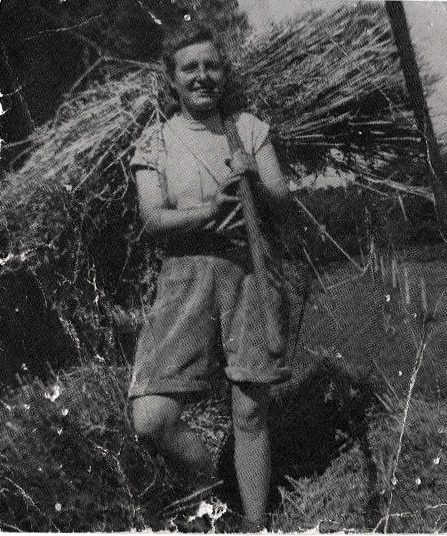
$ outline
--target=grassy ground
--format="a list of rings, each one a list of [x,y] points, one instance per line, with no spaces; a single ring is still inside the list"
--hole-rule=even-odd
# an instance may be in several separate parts
[[[295,377],[286,388],[276,392],[270,419],[274,470],[270,506],[272,530],[288,532],[318,528],[320,532],[344,531],[443,532],[447,526],[447,478],[444,455],[447,445],[445,418],[444,326],[447,309],[443,294],[447,284],[442,255],[428,251],[390,257],[374,255],[366,272],[358,275],[354,266],[334,266],[316,283],[305,312],[300,337],[290,345]],[[174,505],[167,516],[160,512],[180,498],[189,494],[193,489],[178,480],[160,456],[134,437],[129,423],[126,393],[130,370],[126,367],[110,367],[94,363],[62,373],[46,386],[35,380],[5,395],[0,403],[0,453],[2,465],[0,476],[0,529],[10,531],[114,531],[174,529],[182,524],[193,531],[195,526],[184,522],[194,509],[183,511]],[[229,418],[224,398],[189,406],[184,418],[205,438],[227,483],[217,495],[229,508],[216,524],[217,531],[235,531],[239,508],[232,464],[232,445]],[[300,278],[291,270],[291,278],[296,288]],[[298,321],[299,301],[295,299],[295,325]],[[226,509],[215,503],[215,513]]]
[[[315,283],[304,317],[302,328],[294,347],[295,381],[300,382],[318,361],[326,356],[332,358],[357,377],[366,377],[374,381],[386,378],[402,397],[406,392],[420,342],[426,336],[424,358],[418,377],[416,392],[431,396],[445,396],[447,385],[447,373],[443,363],[447,341],[447,273],[445,269],[446,255],[440,248],[430,248],[387,255],[378,253],[373,256],[368,267],[363,273],[350,264],[336,265],[326,270],[320,281]]]

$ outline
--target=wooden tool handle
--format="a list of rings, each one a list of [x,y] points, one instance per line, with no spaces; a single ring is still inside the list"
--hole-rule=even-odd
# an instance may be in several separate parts
[[[239,181],[239,191],[248,238],[248,244],[252,259],[254,272],[256,276],[260,275],[262,279],[266,275],[265,266],[265,261],[263,249],[263,244],[261,232],[259,228],[253,195],[248,177],[241,174]],[[235,124],[227,118],[224,123],[227,137],[232,155],[238,150],[246,151],[242,146]]]
[[[259,296],[262,303],[263,318],[268,338],[268,344],[270,349],[275,352],[280,344],[279,335],[276,322],[270,313],[269,294],[269,288],[267,275],[265,243],[259,227],[256,209],[249,179],[246,175],[241,175],[239,182],[239,194],[241,201],[244,219],[247,232],[248,245],[252,261],[254,275]],[[234,123],[234,122],[227,118],[224,122],[225,130],[231,153],[232,154],[238,150],[245,151]]]

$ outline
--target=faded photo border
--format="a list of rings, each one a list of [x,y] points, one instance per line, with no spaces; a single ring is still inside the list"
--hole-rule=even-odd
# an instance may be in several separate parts
[[[447,234],[447,61],[447,1],[251,0],[4,0],[0,1],[0,530],[4,532],[124,532],[441,533],[447,530],[446,414],[447,286],[445,241]],[[213,28],[216,50],[194,49],[197,59],[179,74],[179,47],[166,44],[166,37],[188,22]],[[161,232],[162,211],[189,213],[190,232],[176,235],[180,222]],[[213,122],[218,116],[186,114],[214,96],[218,95],[222,124]],[[189,85],[200,68],[211,70],[196,97]],[[289,334],[285,348],[272,350],[276,331]],[[247,343],[246,355],[235,358],[234,339]],[[254,199],[247,202],[240,184],[246,184]],[[195,388],[185,387],[188,374],[195,374]],[[254,203],[253,235],[247,203]],[[226,188],[234,174],[238,189]],[[228,253],[227,236],[237,252]],[[206,371],[193,368],[206,361]],[[219,65],[209,64],[216,52]]]

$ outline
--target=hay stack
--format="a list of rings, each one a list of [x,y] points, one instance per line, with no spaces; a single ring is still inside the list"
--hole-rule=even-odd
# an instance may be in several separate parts
[[[56,308],[63,325],[82,357],[103,356],[117,351],[122,360],[122,342],[116,339],[112,321],[116,313],[112,306],[117,303],[126,309],[141,306],[140,297],[143,293],[137,285],[144,260],[132,247],[140,232],[135,191],[126,164],[133,142],[140,134],[145,124],[159,119],[158,93],[160,85],[160,69],[155,65],[135,67],[132,62],[122,66],[108,65],[110,71],[116,73],[101,84],[94,84],[80,92],[69,95],[50,124],[45,125],[33,134],[27,160],[20,170],[8,176],[1,188],[2,209],[7,225],[9,244],[9,255],[2,260],[2,271],[7,272],[25,268],[33,271],[41,282],[49,305]]]
[[[238,67],[239,74],[243,79],[253,109],[268,120],[273,128],[273,134],[287,164],[304,163],[313,168],[329,164],[340,168],[342,163],[331,160],[329,149],[339,149],[346,157],[346,167],[355,170],[355,164],[350,158],[357,156],[357,164],[369,157],[379,157],[416,145],[418,138],[404,87],[404,83],[384,8],[366,4],[359,7],[344,7],[329,15],[322,13],[310,13],[293,23],[274,28],[270,34],[249,43]]]
[[[82,217],[95,216],[91,212],[92,205],[99,204],[102,209],[125,194],[129,178],[123,166],[120,180],[115,184],[109,182],[115,167],[125,162],[132,141],[137,137],[148,120],[155,120],[158,108],[157,102],[159,71],[154,65],[124,73],[121,79],[109,79],[103,84],[95,84],[78,94],[70,95],[58,110],[53,121],[32,134],[28,160],[19,171],[9,176],[2,190],[2,202],[9,224],[11,245],[14,253],[25,252],[30,259],[42,247],[51,248],[60,234],[70,221],[75,225],[80,225]]]
[[[160,94],[163,84],[159,66],[124,63],[111,69],[106,80],[70,94],[52,122],[34,133],[27,161],[20,171],[10,175],[1,187],[0,195],[9,231],[10,256],[2,261],[4,268],[14,269],[15,264],[25,264],[45,274],[44,284],[66,318],[78,317],[76,333],[83,330],[94,338],[97,329],[85,329],[101,322],[101,304],[113,299],[124,307],[136,306],[140,291],[133,292],[142,273],[142,264],[132,260],[132,247],[140,238],[133,180],[126,171],[126,161],[133,143],[146,123],[161,120]],[[327,165],[331,159],[331,149],[338,148],[346,158],[331,165],[357,170],[367,162],[366,152],[375,159],[386,158],[416,143],[414,124],[409,115],[403,84],[385,13],[382,7],[366,5],[357,8],[345,7],[331,14],[311,14],[291,24],[274,28],[269,34],[248,40],[236,62],[236,74],[243,87],[252,111],[270,122],[274,139],[286,168],[300,164],[308,170]],[[120,259],[112,266],[114,284],[110,285],[110,254],[101,250],[105,237],[111,239],[110,246]]]

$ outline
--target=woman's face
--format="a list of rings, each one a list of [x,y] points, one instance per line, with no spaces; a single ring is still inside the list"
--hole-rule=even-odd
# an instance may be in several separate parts
[[[208,40],[179,49],[174,56],[175,68],[171,82],[179,97],[182,111],[194,117],[202,116],[215,110],[222,95],[225,80],[221,58],[213,43]]]

